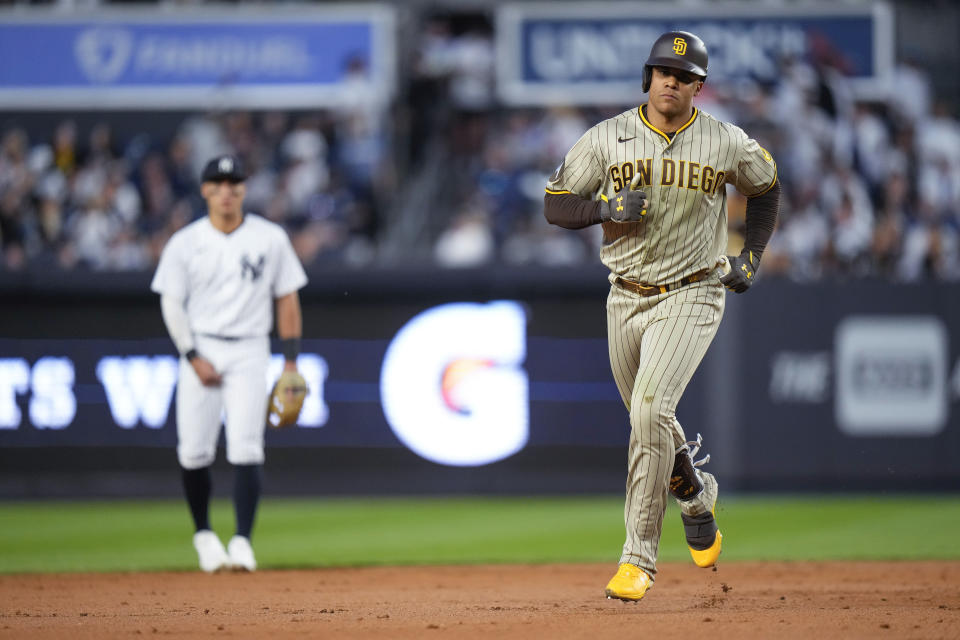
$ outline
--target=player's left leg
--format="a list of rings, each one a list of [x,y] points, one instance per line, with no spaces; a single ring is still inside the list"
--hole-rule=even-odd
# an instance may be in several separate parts
[[[640,362],[630,402],[631,431],[628,468],[628,487],[624,520],[629,524],[621,561],[655,570],[663,518],[669,493],[669,482],[674,465],[676,446],[684,441],[684,434],[675,416],[676,407],[715,334],[723,311],[723,289],[714,282],[686,286],[655,304],[653,321],[643,331],[640,348]]]
[[[718,495],[718,483],[712,474],[702,471],[699,467],[709,461],[709,455],[694,463],[702,442],[699,433],[696,441],[687,442],[682,428],[674,415],[672,421],[676,448],[674,454],[673,468],[670,479],[670,492],[680,508],[688,547],[695,564],[704,568],[713,566],[720,554],[722,537],[715,520],[715,507]],[[684,297],[697,296],[694,300],[683,303],[691,309],[695,308],[704,293],[710,291],[711,281],[705,281],[697,287],[691,287]],[[716,316],[712,331],[714,335],[721,320],[725,302],[725,296],[720,299],[720,313]],[[697,367],[712,339],[712,334],[703,344],[704,353],[700,354],[693,369]]]
[[[715,508],[718,495],[718,483],[713,475],[698,468],[709,460],[709,454],[695,464],[694,460],[700,448],[701,440],[699,433],[696,441],[684,443],[676,449],[674,467],[670,481],[670,490],[680,508],[687,544],[694,562],[698,567],[706,568],[714,566],[721,552],[722,536],[715,519]]]
[[[268,340],[240,340],[235,346],[235,354],[228,369],[224,373],[222,386],[226,416],[225,428],[227,445],[227,459],[235,468],[235,477],[233,497],[236,519],[236,533],[228,544],[227,550],[234,568],[251,571],[256,568],[256,561],[250,541],[261,491],[260,470],[264,460],[264,438],[267,404],[266,373],[269,356]]]

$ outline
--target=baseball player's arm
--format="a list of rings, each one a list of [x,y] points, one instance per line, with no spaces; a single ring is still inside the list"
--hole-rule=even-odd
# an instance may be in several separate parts
[[[731,173],[732,183],[739,192],[747,196],[745,247],[739,256],[728,256],[730,269],[721,276],[721,282],[736,293],[743,293],[752,285],[759,267],[761,255],[773,231],[779,207],[780,189],[776,164],[770,154],[753,139],[749,138],[743,130],[731,125],[730,130],[737,145],[737,158]]]
[[[300,344],[302,333],[302,316],[298,292],[294,291],[276,299],[277,332],[281,342],[281,348],[285,361],[284,370],[296,370],[296,360],[300,350]]]
[[[220,384],[222,379],[211,363],[196,351],[193,337],[183,300],[176,296],[169,294],[161,294],[161,307],[162,317],[173,342],[179,353],[189,361],[201,382],[206,386],[216,386]]]
[[[572,193],[553,192],[547,189],[544,201],[544,214],[548,222],[569,229],[579,229],[602,222],[638,222],[646,213],[648,202],[644,192],[625,189],[615,195],[612,201],[601,193],[600,200],[585,200]]]
[[[598,126],[594,126],[584,133],[565,156],[562,162],[547,182],[544,199],[544,215],[548,222],[569,229],[581,229],[595,224],[627,215],[628,208],[623,201],[613,207],[602,194],[599,199],[593,199],[600,189],[605,174],[597,144],[600,137]]]
[[[553,192],[547,190],[544,199],[544,215],[549,223],[569,229],[580,229],[602,222],[600,201],[595,201],[583,199],[573,193]]]
[[[745,215],[745,236],[744,247],[739,256],[727,256],[729,268],[719,279],[727,288],[737,293],[743,293],[751,286],[755,278],[763,251],[772,234],[778,213],[781,188],[778,180],[775,180],[773,186],[762,194],[748,198]]]
[[[760,195],[747,199],[745,215],[745,236],[744,249],[753,252],[759,260],[773,232],[778,215],[781,192],[780,180],[776,180],[772,188]]]

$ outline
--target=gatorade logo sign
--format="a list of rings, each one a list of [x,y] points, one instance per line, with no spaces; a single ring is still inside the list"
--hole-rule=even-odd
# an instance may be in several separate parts
[[[429,309],[412,318],[396,335],[387,349],[381,371],[381,402],[386,419],[397,438],[412,451],[433,462],[454,466],[476,466],[491,463],[515,454],[527,444],[529,430],[528,377],[523,365],[526,355],[526,315],[521,305],[510,301],[497,301],[486,304],[462,303],[447,304]]]

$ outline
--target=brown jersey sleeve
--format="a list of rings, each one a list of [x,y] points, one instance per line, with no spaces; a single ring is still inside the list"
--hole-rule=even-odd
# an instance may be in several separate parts
[[[762,194],[748,199],[746,204],[745,219],[745,230],[744,249],[752,251],[759,258],[762,254],[773,232],[778,213],[781,190],[780,182],[776,180],[774,184],[769,190]]]
[[[600,201],[586,200],[575,194],[569,193],[555,193],[548,191],[544,198],[544,214],[548,222],[569,229],[581,229],[601,222]]]

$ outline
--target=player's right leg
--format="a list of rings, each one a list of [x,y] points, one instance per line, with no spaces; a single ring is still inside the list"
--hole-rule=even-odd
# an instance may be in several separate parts
[[[227,553],[219,539],[211,529],[209,518],[209,503],[212,490],[210,467],[215,458],[220,426],[221,401],[219,387],[204,387],[189,363],[181,358],[176,396],[177,434],[178,439],[177,450],[178,460],[182,469],[183,488],[195,527],[193,542],[197,552],[201,569],[207,572],[214,572],[226,568],[228,563]]]
[[[635,602],[641,599],[652,586],[656,569],[656,548],[659,538],[659,524],[655,522],[648,532],[646,524],[638,522],[636,493],[643,482],[637,446],[639,441],[631,435],[628,462],[624,515],[624,522],[627,535],[617,572],[605,587],[606,597]],[[642,358],[641,346],[645,325],[649,318],[651,302],[613,286],[607,299],[608,345],[612,373],[626,408],[632,414],[634,389]],[[655,530],[655,535],[647,535]]]

